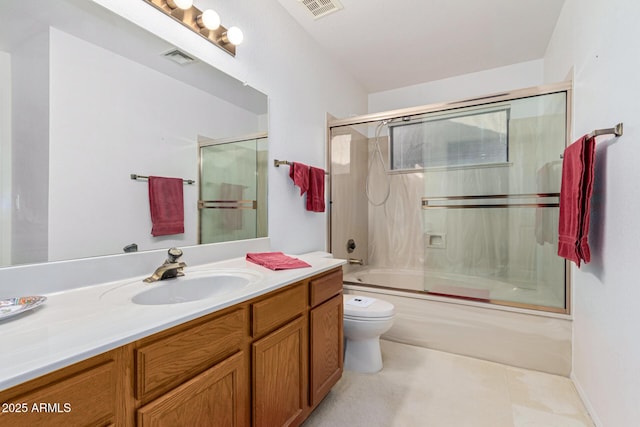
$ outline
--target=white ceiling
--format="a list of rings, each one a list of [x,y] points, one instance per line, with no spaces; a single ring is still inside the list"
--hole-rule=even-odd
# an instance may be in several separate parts
[[[315,20],[299,0],[277,0],[313,38],[347,68],[362,84],[369,93],[382,91],[542,58],[565,0],[341,0],[344,9]]]

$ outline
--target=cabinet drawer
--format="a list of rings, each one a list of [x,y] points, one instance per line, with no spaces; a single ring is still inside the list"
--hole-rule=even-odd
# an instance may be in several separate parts
[[[241,349],[243,343],[246,324],[246,310],[242,308],[225,315],[205,322],[143,346],[135,350],[136,376],[136,398],[142,400],[153,395],[157,395],[170,389],[190,378]]]
[[[329,299],[343,290],[343,276],[342,269],[340,268],[316,279],[310,281],[311,306],[314,307]]]
[[[116,386],[116,362],[110,361],[100,365],[70,376],[27,394],[13,398],[8,403],[20,404],[25,411],[0,413],[0,425],[7,426],[90,426],[115,424],[117,387]]]
[[[256,303],[252,304],[252,333],[253,337],[260,336],[278,327],[288,321],[298,316],[306,310],[306,287],[304,283],[300,283],[282,292],[276,294]]]

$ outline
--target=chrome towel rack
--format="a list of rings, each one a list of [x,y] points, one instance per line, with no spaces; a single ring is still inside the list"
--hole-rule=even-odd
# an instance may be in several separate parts
[[[286,165],[290,166],[294,163],[286,160],[280,160],[274,159],[274,167],[278,167],[281,165]],[[329,175],[330,174],[326,171],[325,170],[325,175]]]
[[[130,174],[130,178],[133,180],[147,180],[150,178],[147,176],[145,176],[137,174]],[[183,183],[190,185],[196,184],[195,183],[195,182],[196,181],[192,180],[183,179]]]
[[[614,128],[597,129],[587,135],[589,138],[594,137],[602,135],[607,135],[612,134],[618,137],[623,135],[623,122],[616,124]]]
[[[279,167],[281,165],[289,165],[289,166],[293,163],[286,160],[280,160],[274,159],[274,165],[275,167]]]
[[[616,137],[623,136],[623,122],[617,124],[612,128],[597,129],[586,135],[588,138],[592,138],[603,135],[613,135]],[[561,153],[560,157],[562,160],[565,156]]]

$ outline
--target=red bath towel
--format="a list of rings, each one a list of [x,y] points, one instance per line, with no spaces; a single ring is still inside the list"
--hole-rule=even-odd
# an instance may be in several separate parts
[[[325,212],[325,206],[324,184],[325,176],[325,171],[322,169],[310,167],[309,176],[309,189],[307,193],[306,208],[308,211],[317,212]]]
[[[558,255],[574,262],[579,268],[582,259],[587,264],[590,260],[590,251],[588,241],[588,237],[590,217],[590,200],[592,195],[595,159],[595,138],[584,136],[565,149],[563,161],[561,194],[560,194]]]
[[[148,182],[150,209],[152,224],[152,229],[151,234],[154,236],[159,236],[184,233],[184,213],[183,190],[183,180],[179,178],[167,178],[154,176],[150,176]]]
[[[298,268],[310,267],[311,265],[299,259],[287,256],[281,252],[268,252],[264,253],[246,253],[246,260],[273,270],[293,269]]]
[[[293,162],[290,166],[290,170],[289,174],[295,185],[300,188],[300,195],[302,195],[309,190],[309,172],[310,168],[306,165],[298,162]]]

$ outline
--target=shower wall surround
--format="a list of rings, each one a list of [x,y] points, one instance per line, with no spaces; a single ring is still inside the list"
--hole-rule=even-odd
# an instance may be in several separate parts
[[[335,257],[345,259],[362,259],[364,263],[368,264],[369,234],[369,222],[368,203],[364,189],[367,176],[367,165],[369,156],[368,147],[368,138],[353,127],[336,128],[332,136],[331,198],[334,206],[340,206],[339,213],[341,220],[332,222],[331,233],[331,242],[332,252]],[[346,245],[351,238],[355,242],[355,247],[350,253]]]

